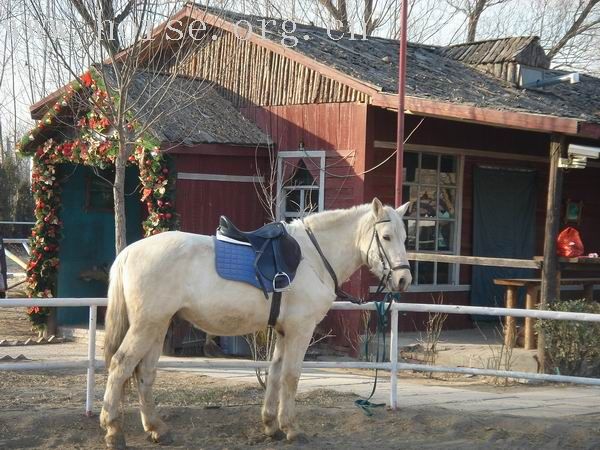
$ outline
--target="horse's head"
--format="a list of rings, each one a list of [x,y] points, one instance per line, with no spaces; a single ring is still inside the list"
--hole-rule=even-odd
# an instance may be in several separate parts
[[[407,203],[397,209],[387,206],[383,206],[380,200],[376,198],[372,201],[371,210],[363,223],[359,244],[364,264],[392,290],[405,291],[411,284],[412,278],[406,252],[405,243],[407,235],[402,218],[411,204]]]

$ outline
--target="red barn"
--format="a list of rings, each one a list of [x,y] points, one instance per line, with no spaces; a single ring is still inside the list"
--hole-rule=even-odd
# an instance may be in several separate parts
[[[271,138],[277,155],[259,171],[254,158],[235,146],[177,145],[168,151],[177,155],[177,206],[185,232],[213,233],[218,213],[229,213],[241,226],[250,228],[269,218],[259,207],[260,195],[250,186],[260,177],[270,177],[277,219],[297,217],[301,212],[346,207],[371,201],[374,195],[391,204],[394,199],[397,104],[398,41],[374,37],[348,36],[313,26],[297,24],[292,33],[282,27],[282,21],[213,10],[189,4],[173,20],[183,28],[198,20],[206,24],[203,41],[188,60],[162,58],[168,72],[212,82],[216,91]],[[406,106],[407,142],[404,155],[403,195],[414,204],[407,220],[409,249],[422,253],[527,258],[543,254],[550,153],[571,143],[600,147],[600,79],[583,75],[578,85],[557,84],[546,88],[522,88],[529,83],[563,74],[552,69],[537,37],[517,37],[445,47],[409,44]],[[519,276],[523,271],[469,266],[438,262],[413,261],[414,284],[402,301],[419,302],[443,301],[454,304],[492,305],[502,303],[502,292],[490,283],[495,276]],[[600,200],[598,196],[600,166],[590,162],[587,169],[564,174],[563,202],[576,201],[585,206],[580,222],[580,231],[589,251],[600,249]],[[358,316],[332,312],[324,324],[340,337],[346,335],[342,326],[358,329]],[[375,281],[365,270],[354,275],[346,287],[356,295],[367,296]],[[410,314],[401,319],[402,330],[421,326],[422,317]],[[451,327],[470,327],[469,317],[452,316],[446,324]],[[155,30],[156,46],[166,42],[164,25]]]

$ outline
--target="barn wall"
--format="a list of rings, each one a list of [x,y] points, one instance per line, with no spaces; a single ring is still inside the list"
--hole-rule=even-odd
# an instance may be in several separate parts
[[[298,149],[301,141],[306,150],[326,150],[325,209],[345,208],[368,201],[367,195],[365,191],[364,172],[367,162],[365,157],[368,133],[372,130],[367,130],[367,106],[363,104],[334,103],[336,104],[322,104],[242,108],[244,115],[254,122],[264,131],[271,136],[278,151],[292,151]],[[349,346],[351,340],[355,340],[354,331],[361,329],[359,312],[330,311],[319,327],[326,332],[330,330],[337,336],[334,340],[337,345]],[[363,279],[367,275],[364,270],[353,276],[342,288],[355,295],[365,295]]]
[[[326,104],[256,107],[243,108],[242,113],[264,131],[270,135],[278,151],[295,151],[302,144],[305,150],[323,150],[327,151],[325,189],[325,209],[349,207],[364,202],[364,176],[359,174],[364,170],[364,160],[366,140],[366,120],[367,106],[362,104],[353,104],[333,103]]]
[[[177,179],[176,209],[180,217],[180,227],[182,231],[211,235],[215,233],[220,215],[227,215],[242,229],[256,229],[268,221],[267,214],[262,206],[254,182],[184,180]],[[247,148],[242,152],[226,153],[227,146],[223,146],[223,154],[173,154],[177,172],[222,175],[255,176],[260,172],[265,174],[269,166],[265,151]]]

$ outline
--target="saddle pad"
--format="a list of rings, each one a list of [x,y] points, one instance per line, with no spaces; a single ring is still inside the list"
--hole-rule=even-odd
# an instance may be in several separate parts
[[[215,253],[215,260],[216,270],[220,277],[228,280],[244,282],[249,284],[257,288],[262,289],[257,277],[254,266],[254,262],[256,257],[255,252],[251,246],[236,244],[220,240],[214,237]],[[273,292],[272,282],[263,278],[263,283],[268,292]]]

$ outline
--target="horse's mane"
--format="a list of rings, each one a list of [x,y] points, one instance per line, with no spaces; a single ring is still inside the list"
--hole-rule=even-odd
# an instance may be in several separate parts
[[[339,209],[323,211],[309,215],[303,219],[305,224],[310,227],[317,230],[321,228],[326,228],[349,219],[354,218],[358,215],[364,215],[371,208],[371,204],[364,204],[345,209]],[[301,222],[299,219],[293,222]]]

